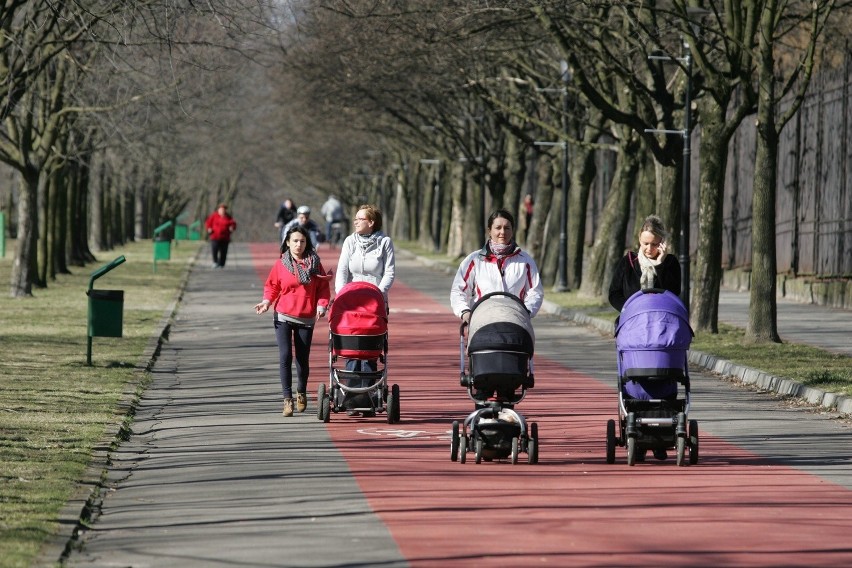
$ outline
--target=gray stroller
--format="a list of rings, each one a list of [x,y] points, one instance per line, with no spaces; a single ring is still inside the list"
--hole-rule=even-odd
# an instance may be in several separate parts
[[[462,323],[460,330],[460,384],[467,389],[469,398],[475,403],[475,410],[461,423],[455,420],[452,425],[451,460],[465,463],[467,452],[474,452],[476,463],[509,458],[516,465],[520,452],[526,452],[529,464],[537,464],[539,443],[536,423],[527,424],[526,418],[513,408],[525,398],[527,389],[534,387],[532,360],[534,348],[534,336],[529,313],[524,305],[516,296],[501,291],[483,296],[472,308],[469,323]],[[465,330],[467,326],[467,344],[465,347]]]

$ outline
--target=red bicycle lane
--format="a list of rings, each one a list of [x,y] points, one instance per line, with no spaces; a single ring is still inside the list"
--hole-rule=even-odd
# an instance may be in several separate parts
[[[453,565],[662,566],[852,566],[852,551],[848,539],[852,525],[852,495],[847,489],[789,467],[780,466],[703,432],[699,465],[679,468],[671,461],[625,466],[622,454],[614,466],[604,462],[604,424],[614,413],[614,390],[596,378],[579,374],[554,361],[535,356],[536,386],[517,409],[539,425],[540,453],[538,465],[502,461],[460,464],[449,460],[449,436],[452,420],[463,420],[472,406],[459,382],[459,324],[444,305],[406,285],[401,273],[391,292],[390,344],[388,362],[389,382],[400,384],[401,424],[388,425],[382,416],[364,419],[334,413],[327,429],[373,510],[389,529],[411,566]],[[312,385],[318,383],[329,360],[320,326],[314,338]],[[322,250],[325,265],[331,269],[332,254]]]

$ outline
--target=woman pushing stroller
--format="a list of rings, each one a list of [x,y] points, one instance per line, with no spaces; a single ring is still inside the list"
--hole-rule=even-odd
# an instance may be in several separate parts
[[[485,295],[495,292],[509,293],[520,299],[533,318],[538,312],[543,302],[543,288],[535,261],[516,244],[514,237],[514,217],[505,209],[498,209],[489,216],[487,224],[487,241],[483,248],[468,255],[461,263],[454,279],[450,294],[451,306],[455,315],[465,321],[469,321],[470,312],[474,304]]]
[[[543,299],[543,289],[537,267],[533,259],[518,247],[514,239],[514,218],[507,210],[499,209],[490,215],[487,224],[487,241],[483,248],[468,255],[462,262],[452,284],[450,298],[452,310],[462,321],[460,332],[460,381],[475,404],[475,409],[463,422],[453,421],[451,444],[451,460],[464,462],[469,447],[475,451],[477,463],[511,456],[512,464],[517,463],[519,451],[527,452],[530,464],[538,463],[538,441],[537,424],[530,423],[513,407],[524,398],[527,389],[533,386],[532,360],[534,337],[530,320],[540,309]],[[465,328],[468,340],[465,346]]]
[[[609,289],[609,302],[620,313],[629,299],[640,290],[668,290],[678,297],[681,292],[681,270],[677,258],[667,253],[668,243],[668,233],[659,216],[649,215],[644,221],[639,232],[638,251],[630,251],[619,261],[612,278]],[[625,382],[624,389],[626,396],[635,399],[672,399],[677,397],[677,382],[673,380],[649,382],[641,379],[632,379]],[[665,448],[656,448],[652,451],[656,459],[664,460],[668,457]],[[644,450],[638,458],[641,462],[644,458]],[[619,320],[615,324],[619,329]]]

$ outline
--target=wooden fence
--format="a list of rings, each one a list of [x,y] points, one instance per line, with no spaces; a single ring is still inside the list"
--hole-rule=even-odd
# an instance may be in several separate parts
[[[807,98],[798,112],[781,133],[779,156],[776,211],[776,242],[778,272],[795,276],[852,277],[852,143],[852,121],[850,67],[848,63],[846,70],[824,74],[814,78]],[[749,268],[751,263],[751,215],[753,170],[756,148],[756,130],[754,117],[748,117],[742,123],[730,145],[725,191],[723,265],[726,269]],[[693,204],[697,202],[697,158],[693,163]],[[697,234],[697,220],[693,211],[692,234]],[[700,127],[695,134],[700,135]]]

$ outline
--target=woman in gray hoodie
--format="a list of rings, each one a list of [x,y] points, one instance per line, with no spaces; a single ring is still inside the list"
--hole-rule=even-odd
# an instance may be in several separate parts
[[[382,215],[380,210],[372,205],[366,204],[360,206],[354,218],[354,232],[344,240],[337,268],[335,283],[335,292],[339,293],[344,286],[351,282],[369,282],[378,287],[385,296],[385,305],[388,310],[388,292],[395,278],[395,262],[393,245],[391,239],[381,231],[382,225]],[[357,371],[376,371],[376,362],[368,360],[363,361],[349,360],[346,369]]]
[[[347,237],[343,243],[336,274],[335,291],[339,292],[343,286],[350,282],[366,281],[376,285],[383,293],[387,302],[388,292],[394,280],[395,274],[395,262],[393,245],[390,237],[382,232],[382,213],[376,206],[367,204],[359,207],[354,219],[354,232]]]

